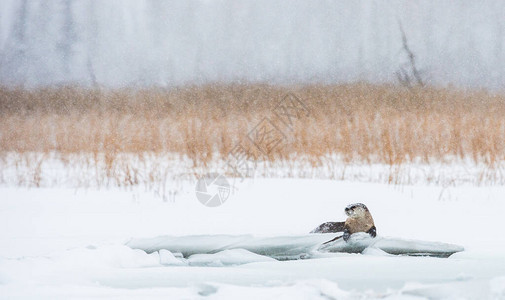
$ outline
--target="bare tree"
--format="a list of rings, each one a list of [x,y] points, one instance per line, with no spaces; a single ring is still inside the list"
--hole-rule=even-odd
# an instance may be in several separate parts
[[[401,21],[398,20],[400,31],[401,33],[403,49],[406,53],[409,61],[406,63],[400,66],[400,70],[395,73],[400,83],[410,89],[415,85],[423,87],[425,84],[418,69],[416,65],[416,59],[415,55],[411,50],[408,44],[408,40],[405,32],[402,25]]]

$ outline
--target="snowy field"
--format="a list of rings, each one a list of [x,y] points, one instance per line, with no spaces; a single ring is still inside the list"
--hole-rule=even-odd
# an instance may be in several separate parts
[[[142,187],[122,188],[68,188],[56,187],[26,188],[4,183],[0,190],[0,298],[37,298],[56,299],[102,297],[122,299],[129,298],[210,299],[423,299],[505,299],[505,239],[501,222],[505,208],[505,187],[501,185],[476,185],[468,183],[441,185],[426,183],[397,185],[349,180],[274,178],[255,178],[237,182],[230,197],[222,206],[210,208],[203,205],[195,198],[195,180],[166,181],[168,188],[174,191],[171,197],[164,198]],[[194,254],[183,258],[178,254],[163,250],[148,253],[126,246],[133,239],[147,239],[159,236],[184,237],[189,240],[188,247],[194,247],[206,240],[210,243],[219,242],[223,235],[250,235],[255,238],[276,238],[305,235],[322,222],[345,220],[344,207],[353,202],[364,202],[373,214],[379,238],[389,237],[448,243],[460,245],[466,249],[447,258],[402,256],[391,255],[371,246],[359,254],[321,252],[306,259],[278,260],[241,249],[226,250],[212,254]]]
[[[408,1],[200,0],[180,1],[0,0],[0,286],[0,299],[73,299],[77,298],[154,299],[505,299],[505,232],[501,219],[505,214],[505,101],[502,95],[505,85],[505,2],[498,0],[476,1]],[[336,234],[308,234],[323,222],[345,220],[344,208],[353,203],[366,203],[377,228],[377,238],[361,232],[326,245]],[[226,175],[231,189],[213,186],[211,197],[203,190],[200,175],[211,173]]]

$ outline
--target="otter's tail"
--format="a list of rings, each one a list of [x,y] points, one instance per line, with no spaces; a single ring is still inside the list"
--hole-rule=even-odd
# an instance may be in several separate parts
[[[338,236],[331,240],[325,242],[321,245],[324,245],[337,240],[343,237],[343,235],[339,236]]]

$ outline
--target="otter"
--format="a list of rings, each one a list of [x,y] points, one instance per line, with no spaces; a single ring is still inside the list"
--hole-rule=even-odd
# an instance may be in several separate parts
[[[349,205],[345,208],[345,212],[348,217],[345,222],[327,222],[322,224],[309,233],[331,233],[342,232],[344,234],[322,244],[329,243],[342,238],[347,242],[351,235],[358,232],[367,232],[372,238],[376,238],[376,228],[374,224],[374,221],[367,207],[361,203],[357,203]]]

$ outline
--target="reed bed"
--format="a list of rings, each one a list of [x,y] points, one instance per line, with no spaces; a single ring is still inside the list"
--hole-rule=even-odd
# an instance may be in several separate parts
[[[83,88],[70,86],[33,89],[0,88],[0,153],[55,152],[64,154],[87,153],[106,156],[111,162],[120,153],[174,153],[190,158],[195,166],[204,166],[214,159],[226,159],[237,144],[244,144],[256,160],[295,160],[299,157],[308,157],[316,166],[325,162],[320,158],[330,155],[337,155],[345,160],[396,165],[413,161],[427,163],[433,160],[443,161],[449,157],[468,159],[491,166],[505,158],[505,96],[481,91],[467,91],[431,88],[407,89],[398,86],[361,84],[292,86],[246,85],[223,85],[216,84],[167,89],[158,88],[128,89]],[[266,153],[257,150],[248,135],[266,117],[284,134],[282,140]],[[296,120],[290,129],[276,119],[275,110],[285,95],[294,95],[308,108],[308,114]]]

